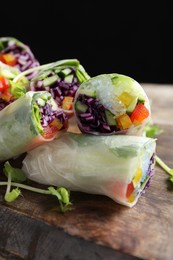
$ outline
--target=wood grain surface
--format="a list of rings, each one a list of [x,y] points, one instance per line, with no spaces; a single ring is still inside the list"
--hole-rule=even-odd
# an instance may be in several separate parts
[[[146,190],[145,194],[140,197],[136,205],[132,208],[125,207],[116,203],[109,198],[99,195],[92,195],[76,192],[71,192],[71,197],[74,209],[64,214],[60,213],[58,209],[58,201],[52,196],[42,195],[23,190],[21,195],[17,200],[12,203],[5,203],[3,199],[5,188],[0,187],[0,250],[2,259],[82,259],[111,259],[133,259],[138,258],[142,259],[173,260],[173,185],[171,186],[168,181],[168,175],[156,164],[155,171],[150,187]],[[173,100],[171,103],[171,94],[173,98],[173,86],[163,86],[142,84],[152,102],[153,118],[165,131],[158,138],[156,152],[169,166],[173,168],[173,127],[171,119],[173,112]],[[18,160],[15,165],[20,166],[22,160]],[[42,187],[42,186],[32,182],[34,186]],[[72,126],[71,131],[75,130]]]

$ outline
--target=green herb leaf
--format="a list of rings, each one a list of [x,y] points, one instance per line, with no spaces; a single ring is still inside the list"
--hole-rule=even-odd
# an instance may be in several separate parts
[[[48,186],[48,189],[52,195],[56,196],[58,198],[60,205],[60,209],[63,214],[65,212],[70,210],[72,209],[68,206],[73,204],[70,201],[69,196],[70,198],[70,193],[66,188],[62,187],[60,187],[56,189],[54,187],[50,186],[49,188]]]
[[[173,184],[173,169],[172,169],[167,165],[162,161],[164,160],[162,160],[157,156],[155,156],[156,164],[157,162],[159,166],[166,172],[170,175],[169,179]]]
[[[10,81],[11,88],[10,89],[11,94],[16,98],[19,98],[23,96],[26,92],[26,91],[25,87],[21,84],[15,83],[12,81]]]
[[[23,182],[27,179],[25,174],[24,171],[20,170],[22,169],[12,167],[9,162],[10,161],[6,161],[4,165],[3,171],[7,178],[8,178],[9,173],[11,177],[11,179],[12,181],[17,182]]]
[[[67,205],[70,204],[71,204],[69,199],[70,195],[70,193],[66,188],[62,187],[61,187],[57,189],[57,192],[61,195],[61,199],[63,203]]]
[[[153,124],[148,124],[144,129],[145,133],[147,137],[153,138],[159,135],[165,131],[158,126],[159,125]]]

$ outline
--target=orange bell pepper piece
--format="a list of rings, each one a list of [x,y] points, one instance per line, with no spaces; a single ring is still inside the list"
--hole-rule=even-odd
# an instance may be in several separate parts
[[[0,61],[1,61],[6,64],[10,66],[15,66],[17,62],[17,60],[12,54],[8,53],[4,54],[1,54],[0,57]]]
[[[62,108],[65,110],[71,110],[72,109],[73,101],[73,97],[67,96],[65,97],[64,98],[62,102]]]
[[[135,108],[130,117],[130,118],[132,122],[137,121],[140,123],[146,118],[149,116],[149,111],[145,106],[144,104],[140,103],[138,103]]]

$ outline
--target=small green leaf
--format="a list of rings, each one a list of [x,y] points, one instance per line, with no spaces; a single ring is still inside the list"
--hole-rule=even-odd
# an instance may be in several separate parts
[[[12,81],[10,81],[11,88],[10,89],[11,94],[16,98],[19,98],[23,96],[26,92],[26,91],[25,87],[21,84],[17,83],[15,83]]]
[[[146,125],[146,126],[144,130],[146,134],[147,137],[153,138],[159,135],[164,132],[163,129],[161,129],[158,125],[154,124],[150,124]]]
[[[56,189],[55,188],[51,186],[52,187],[48,187],[49,192],[50,190],[51,195],[53,195],[57,197],[59,201],[60,207],[61,212],[63,213],[72,209],[68,206],[73,204],[70,201],[70,193],[66,188],[62,187],[60,187]]]
[[[169,179],[169,181],[173,183],[173,176],[170,176]]]
[[[18,197],[21,193],[20,189],[18,188],[13,189],[11,192],[6,193],[4,199],[6,200],[4,201],[11,202],[12,202],[18,198]]]
[[[49,192],[50,190],[51,195],[53,195],[57,197],[59,201],[60,200],[61,202],[62,198],[61,195],[55,188],[51,186],[52,187],[48,187]]]
[[[3,171],[7,178],[8,178],[8,174],[12,175],[11,176],[11,180],[15,182],[23,182],[27,179],[25,173],[19,168],[15,168],[10,165],[9,161],[6,161],[4,165]]]
[[[61,187],[57,189],[58,193],[61,195],[61,199],[63,203],[68,204],[70,204],[69,196],[69,192],[66,188],[62,187]]]

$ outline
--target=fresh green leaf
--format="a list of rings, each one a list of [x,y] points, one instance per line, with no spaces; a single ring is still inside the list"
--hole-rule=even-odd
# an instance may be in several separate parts
[[[70,195],[68,190],[66,188],[62,187],[61,187],[57,189],[58,193],[61,195],[61,199],[64,204],[70,204],[69,195]]]
[[[62,200],[62,196],[61,195],[55,188],[51,186],[52,187],[48,187],[49,192],[50,190],[51,195],[53,195],[57,197],[59,201],[60,200],[61,201]]]
[[[7,178],[8,178],[9,173],[11,177],[11,179],[12,181],[17,182],[23,182],[27,179],[25,173],[19,168],[15,168],[10,165],[9,161],[6,161],[4,165],[3,171]]]
[[[21,192],[19,188],[16,188],[11,191],[5,194],[5,198],[4,196],[5,201],[10,202],[12,202],[17,199],[20,194],[21,196]]]
[[[173,176],[170,176],[169,179],[169,181],[173,183]]]
[[[147,137],[153,138],[159,135],[165,131],[158,126],[159,125],[153,124],[148,124],[144,129],[145,132]]]
[[[172,169],[165,163],[164,163],[162,159],[157,156],[155,156],[156,163],[166,172],[170,175],[169,179],[173,184],[173,169]]]
[[[41,124],[41,115],[40,110],[37,104],[36,106],[36,103],[33,103],[32,106],[32,113],[34,121],[36,127],[39,132],[39,133],[43,133],[43,128]]]
[[[54,187],[50,186],[51,187],[48,187],[49,192],[50,190],[51,195],[53,195],[57,197],[59,201],[60,207],[61,212],[63,213],[70,210],[72,209],[68,206],[72,204],[70,201],[69,196],[70,198],[70,193],[66,188],[62,187],[60,187],[56,189]]]
[[[11,94],[16,98],[19,98],[23,96],[26,92],[26,91],[25,87],[21,84],[15,83],[12,81],[10,81],[11,88],[10,89]]]

